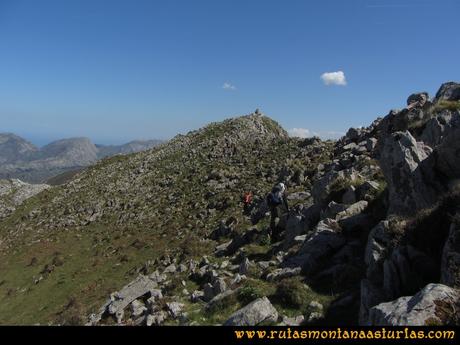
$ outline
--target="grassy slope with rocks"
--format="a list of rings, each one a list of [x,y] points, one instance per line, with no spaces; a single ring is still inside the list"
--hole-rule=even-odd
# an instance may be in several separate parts
[[[142,272],[152,272],[159,264],[154,260],[166,255],[182,259],[199,258],[213,252],[216,243],[207,237],[224,220],[234,217],[237,221],[236,231],[244,233],[252,224],[242,213],[241,197],[244,191],[252,191],[256,197],[263,197],[275,182],[290,175],[311,175],[317,164],[330,160],[331,143],[321,143],[313,148],[303,146],[303,141],[289,138],[278,124],[265,116],[251,115],[213,124],[175,139],[152,150],[131,155],[108,158],[78,174],[72,181],[62,186],[54,187],[28,200],[12,215],[0,223],[0,324],[58,323],[84,323],[89,312],[96,310],[105,300],[109,293],[120,288]],[[310,182],[305,178],[298,184],[291,183],[290,191],[303,190]],[[263,251],[269,247],[256,246],[250,250]],[[215,322],[210,318],[199,323]],[[261,222],[258,226],[263,228],[266,222]]]

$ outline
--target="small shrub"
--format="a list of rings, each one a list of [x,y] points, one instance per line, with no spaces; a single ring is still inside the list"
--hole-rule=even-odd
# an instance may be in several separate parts
[[[345,178],[339,177],[331,184],[329,188],[330,192],[328,197],[328,201],[331,201],[340,202],[343,195],[348,187],[352,186],[356,187],[364,183],[365,181],[361,178],[357,178],[353,180],[349,178]]]
[[[180,249],[182,253],[182,258],[197,258],[202,256],[204,252],[209,252],[210,248],[211,248],[211,244],[206,242],[201,241],[201,238],[195,234],[191,233],[185,238],[180,245]]]
[[[250,280],[249,279],[239,291],[238,294],[238,300],[244,305],[251,303],[253,301],[266,295],[259,285],[255,282]]]
[[[453,101],[441,100],[434,106],[433,110],[434,112],[438,111],[447,110],[453,111],[460,110],[460,101]]]
[[[307,301],[309,301],[310,290],[307,286],[297,279],[293,278],[282,280],[278,285],[276,292],[276,297],[284,304],[291,307],[296,308],[300,308],[305,305]]]
[[[54,255],[52,262],[52,265],[57,266],[55,267],[62,266],[64,263],[64,258],[62,254],[58,252],[55,252]]]
[[[435,310],[435,314],[441,321],[442,325],[460,325],[460,313],[459,309],[460,305],[460,301],[458,301],[453,305],[445,301],[441,300],[435,300],[434,302],[436,306]]]

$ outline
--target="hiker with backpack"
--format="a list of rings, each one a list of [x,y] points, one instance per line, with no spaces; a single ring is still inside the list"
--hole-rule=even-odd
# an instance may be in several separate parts
[[[286,188],[284,183],[278,183],[273,187],[272,191],[268,194],[266,198],[267,204],[270,210],[270,228],[269,230],[272,243],[279,242],[281,233],[285,229],[289,213],[289,209],[286,197]]]
[[[249,214],[250,214],[251,209],[253,206],[253,193],[251,192],[245,192],[242,198],[242,201],[244,206],[243,211],[244,209],[244,214],[248,215]]]

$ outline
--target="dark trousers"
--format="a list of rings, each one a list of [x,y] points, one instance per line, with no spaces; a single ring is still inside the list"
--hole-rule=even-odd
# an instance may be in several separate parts
[[[280,240],[281,238],[281,234],[284,229],[285,225],[285,222],[283,218],[285,217],[285,213],[281,211],[279,205],[278,207],[274,207],[270,209],[271,218],[270,219],[270,234],[272,242],[276,242]]]

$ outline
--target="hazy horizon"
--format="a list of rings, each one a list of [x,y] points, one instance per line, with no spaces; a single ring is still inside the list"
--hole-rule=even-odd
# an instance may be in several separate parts
[[[280,123],[291,134],[337,138],[351,127],[368,126],[376,117],[386,115],[391,108],[404,108],[407,95],[426,90],[432,97],[443,82],[460,80],[460,69],[456,66],[460,49],[457,36],[445,34],[455,32],[460,4],[454,0],[413,0],[299,1],[216,1],[78,0],[60,1],[0,0],[0,38],[3,48],[0,58],[0,132],[13,132],[40,146],[56,139],[84,136],[99,144],[120,144],[136,139],[168,139],[213,122],[249,113],[257,108]]]

